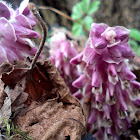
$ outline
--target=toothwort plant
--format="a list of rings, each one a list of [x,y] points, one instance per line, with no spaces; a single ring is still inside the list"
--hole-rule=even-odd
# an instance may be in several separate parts
[[[37,23],[36,19],[30,10],[29,11],[28,4],[29,0],[24,0],[20,5],[18,9],[17,10],[13,10],[12,7],[3,1],[0,1],[0,55],[0,64],[5,61],[10,62],[14,60],[23,59],[28,56],[33,56],[35,53],[36,52],[35,45],[31,40],[32,39],[40,37],[38,36],[40,35],[36,32],[32,30],[36,25]]]
[[[79,76],[77,68],[74,65],[70,64],[70,60],[78,54],[78,52],[76,48],[78,47],[76,43],[67,39],[67,38],[64,32],[58,32],[51,37],[50,42],[50,58],[51,60],[58,69],[61,75],[64,79],[72,94],[73,93],[77,91],[77,88],[76,88],[72,86],[72,82]]]
[[[93,135],[98,139],[105,139],[103,140],[112,139],[119,139],[119,135],[123,134],[130,126],[130,119],[129,112],[137,110],[137,105],[140,105],[140,95],[139,97],[140,83],[135,81],[136,77],[128,68],[124,60],[134,58],[135,54],[131,49],[128,43],[129,37],[129,30],[121,26],[111,27],[105,24],[97,24],[93,23],[91,26],[91,30],[90,35],[85,48],[82,52],[71,60],[71,63],[80,66],[82,70],[82,72],[79,78],[73,82],[73,86],[80,89],[83,98],[80,100],[90,100],[91,104],[91,108],[90,113],[88,120],[88,129],[91,134],[94,130],[98,130]]]

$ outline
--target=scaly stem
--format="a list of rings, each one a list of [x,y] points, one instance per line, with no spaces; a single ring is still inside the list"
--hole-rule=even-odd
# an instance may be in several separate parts
[[[30,69],[32,70],[41,52],[45,43],[47,35],[47,32],[46,25],[39,13],[36,8],[34,3],[29,3],[29,5],[28,6],[38,21],[42,29],[42,38],[40,43],[39,48],[36,53],[34,59],[33,57],[33,61],[32,61]]]
[[[91,99],[90,98],[86,98],[83,103],[83,107],[85,111],[86,119],[86,127],[88,123],[89,114],[90,116],[91,106],[91,100],[90,102]]]

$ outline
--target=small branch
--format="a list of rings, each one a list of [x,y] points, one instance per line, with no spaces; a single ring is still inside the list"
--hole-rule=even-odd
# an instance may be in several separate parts
[[[29,3],[28,6],[29,8],[32,12],[38,21],[42,29],[42,38],[40,43],[39,48],[36,53],[34,59],[33,57],[33,61],[32,61],[30,69],[33,69],[34,66],[42,50],[46,40],[47,34],[46,24],[45,23],[37,10],[34,3]]]
[[[72,19],[71,17],[64,13],[60,11],[59,10],[52,7],[46,6],[37,6],[38,9],[46,10],[50,10],[68,19],[79,24],[82,24],[80,23],[76,20]]]
[[[85,25],[84,25],[78,21],[71,18],[71,17],[64,13],[60,11],[59,10],[52,7],[46,6],[37,6],[38,9],[46,10],[50,10],[62,16],[67,19],[73,21],[71,22],[75,22],[83,26],[84,30],[86,34],[87,37],[89,35],[89,31],[86,29]]]

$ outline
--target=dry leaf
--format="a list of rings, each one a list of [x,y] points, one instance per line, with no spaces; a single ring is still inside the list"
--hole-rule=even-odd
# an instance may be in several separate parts
[[[3,105],[0,110],[0,125],[3,124],[3,119],[4,117],[7,121],[10,117],[11,115],[11,101],[10,97],[6,97],[4,101]]]
[[[85,117],[80,103],[74,96],[70,94],[69,90],[64,81],[57,71],[57,70],[49,59],[44,62],[38,61],[35,67],[31,70],[29,69],[31,61],[28,59],[25,61],[15,61],[13,64],[5,63],[0,67],[1,77],[2,82],[4,83],[2,92],[8,93],[12,97],[10,97],[12,105],[12,118],[16,125],[21,129],[29,132],[29,136],[35,139],[35,138],[45,140],[64,140],[68,139],[77,140],[81,140],[85,133]],[[4,102],[0,100],[0,104]]]

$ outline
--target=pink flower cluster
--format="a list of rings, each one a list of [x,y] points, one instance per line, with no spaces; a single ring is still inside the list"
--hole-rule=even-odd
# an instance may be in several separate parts
[[[61,75],[64,79],[72,94],[73,93],[78,89],[72,86],[72,82],[79,76],[76,66],[70,64],[70,59],[71,59],[77,55],[78,53],[76,49],[77,45],[75,42],[68,40],[65,33],[63,32],[58,32],[51,37],[50,42],[50,58],[51,60],[58,69]]]
[[[136,77],[128,68],[124,60],[134,58],[135,54],[131,49],[128,42],[129,38],[129,30],[121,26],[111,27],[105,24],[97,24],[93,23],[91,26],[90,36],[87,42],[86,47],[82,52],[71,60],[71,63],[80,66],[82,70],[82,72],[79,78],[73,82],[73,86],[80,89],[81,93],[79,92],[83,98],[80,100],[90,99],[91,104],[91,108],[90,115],[88,121],[88,129],[91,133],[96,130],[96,133],[93,135],[98,139],[105,139],[103,140],[112,139],[119,139],[119,135],[126,131],[130,126],[130,118],[129,114],[131,110],[136,111],[137,109],[136,105],[140,105],[140,95],[139,97],[140,83],[135,81]]]
[[[20,59],[24,59],[27,56],[32,56],[36,53],[35,44],[30,40],[39,37],[39,34],[36,32],[32,30],[35,26],[37,24],[36,19],[29,9],[28,6],[28,4],[29,0],[24,0],[21,4],[19,8],[17,10],[13,10],[10,5],[9,5],[2,1],[0,1],[0,55],[0,64],[6,61],[9,62]]]

